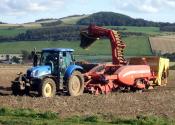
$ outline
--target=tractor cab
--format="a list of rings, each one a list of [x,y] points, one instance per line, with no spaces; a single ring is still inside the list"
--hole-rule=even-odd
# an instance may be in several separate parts
[[[73,49],[61,48],[46,48],[48,49],[43,49],[41,53],[40,64],[40,66],[50,66],[51,68],[51,74],[54,75],[62,75],[66,72],[65,71],[69,65],[73,65],[74,63],[73,55],[72,54],[74,50]]]
[[[30,78],[38,78],[40,79],[46,76],[46,75],[50,75],[58,77],[58,78],[63,77],[66,71],[68,66],[73,65],[74,65],[74,61],[73,56],[72,54],[74,50],[73,49],[63,48],[46,48],[42,50],[40,57],[40,62],[38,66],[37,65],[27,70],[27,77]]]

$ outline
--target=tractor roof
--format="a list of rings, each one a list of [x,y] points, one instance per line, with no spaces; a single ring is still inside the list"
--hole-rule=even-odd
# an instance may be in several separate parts
[[[49,51],[62,52],[73,52],[75,50],[68,48],[45,48],[41,50],[44,51]]]

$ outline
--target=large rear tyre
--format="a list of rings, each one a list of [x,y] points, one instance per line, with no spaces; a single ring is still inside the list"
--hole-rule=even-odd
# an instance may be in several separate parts
[[[43,79],[43,80],[40,85],[39,87],[39,91],[37,92],[39,92],[39,96],[46,97],[51,97],[55,96],[56,92],[56,85],[54,80],[50,78],[47,78]]]
[[[168,82],[169,70],[168,69],[164,71],[163,71],[161,79],[161,86],[166,86],[166,85]]]
[[[80,74],[82,73],[78,71],[74,71],[68,81],[68,94],[71,96],[78,96],[83,94],[84,88],[84,79],[82,74]]]

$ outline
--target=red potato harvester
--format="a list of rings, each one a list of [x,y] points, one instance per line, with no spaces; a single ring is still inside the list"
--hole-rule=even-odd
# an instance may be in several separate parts
[[[162,68],[158,67],[156,68],[154,67],[159,65],[160,61],[160,57],[148,57],[148,60],[152,60],[147,62],[147,58],[142,57],[136,58],[130,58],[131,62],[135,62],[130,66],[130,62],[127,62],[123,55],[123,52],[126,45],[124,43],[121,39],[121,38],[120,34],[116,31],[93,25],[91,25],[86,29],[82,30],[80,34],[81,36],[81,42],[80,46],[83,48],[87,48],[88,47],[92,44],[98,39],[104,37],[106,37],[110,39],[111,46],[112,52],[112,64],[108,63],[104,64],[99,64],[84,74],[85,82],[85,90],[92,93],[96,94],[103,93],[108,93],[112,91],[121,90],[127,91],[130,90],[142,90],[147,89],[153,86],[154,85],[161,84],[158,82],[166,81],[167,83],[167,73],[169,64],[169,60],[167,59],[161,59],[164,60],[160,62],[165,62],[166,62],[167,65],[166,65],[162,63]],[[161,79],[162,81],[157,82],[158,80],[156,79]],[[154,60],[158,58],[157,62]],[[137,60],[136,62],[132,61],[133,60]],[[151,62],[150,66],[149,62]],[[155,65],[151,64],[155,63]],[[161,71],[159,70],[162,69]]]

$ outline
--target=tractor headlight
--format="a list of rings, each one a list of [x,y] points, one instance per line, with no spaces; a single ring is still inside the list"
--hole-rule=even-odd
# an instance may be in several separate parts
[[[39,72],[40,71],[36,70],[31,73],[31,77],[37,77],[39,73]]]

